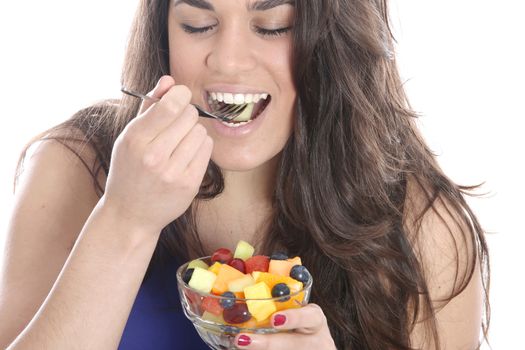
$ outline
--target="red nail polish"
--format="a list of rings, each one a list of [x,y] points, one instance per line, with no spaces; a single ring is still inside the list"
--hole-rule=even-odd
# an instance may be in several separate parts
[[[237,343],[240,346],[246,346],[251,344],[251,338],[245,335],[240,335],[242,336],[239,336]]]
[[[286,321],[286,316],[281,314],[277,314],[279,315],[274,316],[274,326],[279,326],[283,325]]]

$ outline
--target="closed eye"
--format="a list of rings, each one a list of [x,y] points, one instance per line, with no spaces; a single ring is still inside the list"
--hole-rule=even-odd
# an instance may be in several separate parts
[[[274,29],[266,29],[258,27],[255,28],[255,31],[259,34],[265,36],[278,36],[283,35],[290,31],[292,27],[291,26],[289,27]]]
[[[182,24],[182,29],[186,32],[190,34],[200,34],[205,33],[209,31],[214,29],[217,25],[217,24],[209,26],[201,27],[196,27],[190,26],[186,24]]]
[[[255,32],[263,36],[274,37],[283,35],[290,31],[293,28],[290,26],[282,28],[274,29],[267,29],[259,27],[255,27]],[[203,27],[195,27],[185,24],[180,25],[184,31],[190,34],[202,34],[212,30],[217,26],[217,24]]]

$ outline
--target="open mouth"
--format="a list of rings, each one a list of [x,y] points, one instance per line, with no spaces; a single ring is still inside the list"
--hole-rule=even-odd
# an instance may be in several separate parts
[[[237,115],[228,122],[223,122],[223,124],[233,127],[238,127],[251,122],[257,118],[265,109],[271,101],[271,96],[265,93],[261,94],[235,94],[210,92],[212,93],[208,93],[208,104],[211,112],[213,113],[232,105],[245,106],[241,113]]]

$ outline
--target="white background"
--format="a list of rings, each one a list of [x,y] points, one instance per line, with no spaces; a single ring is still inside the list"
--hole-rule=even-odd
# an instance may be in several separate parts
[[[481,191],[489,193],[483,198],[469,200],[489,235],[492,264],[492,325],[490,338],[494,350],[520,349],[524,313],[523,250],[525,231],[520,219],[525,208],[521,203],[524,196],[522,165],[525,146],[523,121],[525,114],[523,106],[525,71],[525,26],[521,1],[446,0],[436,1],[412,0],[392,1],[393,24],[398,42],[397,49],[401,72],[414,109],[421,114],[421,128],[432,149],[438,154],[441,165],[454,180],[462,184],[486,183]],[[100,99],[119,96],[119,76],[126,37],[137,0],[49,1],[2,1],[0,5],[0,87],[2,132],[0,139],[0,249],[2,249],[12,201],[12,179],[19,151],[31,136],[65,119],[78,109]]]

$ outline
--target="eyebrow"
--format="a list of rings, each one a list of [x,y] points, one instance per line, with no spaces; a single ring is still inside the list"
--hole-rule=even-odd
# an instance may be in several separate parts
[[[248,11],[265,11],[273,8],[279,6],[287,4],[294,6],[295,0],[258,0],[251,3],[248,7]],[[205,0],[176,0],[174,6],[177,6],[184,3],[197,8],[206,10],[215,11],[213,5],[209,1]]]
[[[249,5],[248,10],[251,11],[263,11],[271,9],[275,7],[287,4],[294,6],[295,1],[293,0],[257,0]]]

